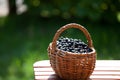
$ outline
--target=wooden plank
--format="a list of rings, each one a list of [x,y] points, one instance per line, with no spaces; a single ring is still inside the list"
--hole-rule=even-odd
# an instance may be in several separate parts
[[[118,67],[116,66],[120,67],[120,60],[97,60],[96,62],[96,66],[107,66],[105,67],[110,66],[115,67],[113,66]],[[38,61],[33,64],[34,67],[44,67],[49,66],[51,65],[47,63],[49,63],[49,60],[45,60],[41,61]]]
[[[115,70],[113,71],[118,70],[120,71],[120,67],[96,67],[95,70]]]
[[[91,76],[90,79],[93,80],[120,80],[120,76]],[[58,80],[60,78],[55,75],[50,75],[52,76],[35,76],[35,80]]]
[[[55,74],[55,72],[35,72],[35,74],[34,72],[35,76],[48,76],[52,74]]]
[[[120,67],[115,68],[117,67],[96,67],[94,71],[107,71],[116,72],[114,71],[120,72]],[[53,71],[53,69],[51,68],[34,68],[34,71],[39,71],[44,72],[42,71],[46,72],[44,71],[49,72]]]
[[[120,76],[120,72],[97,72],[95,71],[91,74],[96,75],[109,75],[116,76]]]
[[[96,67],[91,76],[90,75],[91,80],[120,80],[120,63],[119,65],[120,61],[120,60],[97,60],[96,63]],[[49,60],[44,60],[46,61],[40,61],[36,62],[33,64],[34,70],[35,80],[62,80],[57,76],[56,76],[55,72],[53,70],[50,65]]]
[[[48,67],[49,66],[50,68],[50,64],[49,60],[44,60],[42,61],[38,61],[33,64],[33,67],[35,68],[39,67],[38,68],[42,67],[40,68],[44,67]]]
[[[52,79],[54,80],[58,77],[54,76],[35,76],[35,80],[51,80],[49,79],[53,80]]]
[[[102,79],[100,80],[106,79],[111,80],[109,79],[116,80],[120,80],[120,76],[90,76],[91,79]]]
[[[105,76],[109,75],[114,76],[120,76],[120,72],[95,72],[95,71],[91,74],[95,76],[98,75],[100,75],[103,76],[101,75]],[[35,76],[46,76],[47,74],[47,76],[51,74],[55,74],[55,72],[34,72]]]
[[[120,67],[120,63],[119,65],[120,61],[120,60],[96,60],[96,66],[107,66],[118,67],[116,66]]]
[[[34,68],[34,71],[46,72],[50,72],[54,70],[51,68]]]

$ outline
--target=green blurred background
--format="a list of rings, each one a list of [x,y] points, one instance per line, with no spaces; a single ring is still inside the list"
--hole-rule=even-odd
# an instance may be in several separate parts
[[[90,33],[92,37],[94,46],[97,52],[97,59],[110,59],[119,60],[120,58],[120,0],[5,0],[7,4],[8,8],[8,13],[5,15],[0,16],[0,80],[34,80],[33,63],[40,60],[48,59],[47,50],[47,48],[49,44],[52,40],[54,35],[59,28],[64,25],[70,23],[77,23],[82,25],[87,28],[87,29]],[[62,35],[62,36],[66,36],[74,38],[80,38],[84,41],[86,42],[86,40],[82,32],[78,30],[74,29],[67,29]],[[2,12],[5,10],[3,6],[0,10]],[[0,0],[1,4],[4,0]]]

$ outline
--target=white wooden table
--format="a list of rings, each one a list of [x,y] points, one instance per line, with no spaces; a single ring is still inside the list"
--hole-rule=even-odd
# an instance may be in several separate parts
[[[120,60],[97,60],[96,63],[96,67],[91,76],[90,75],[90,80],[120,80]],[[36,80],[63,80],[61,79],[55,74],[50,65],[49,60],[44,60],[42,61],[38,61],[33,64],[35,79]]]

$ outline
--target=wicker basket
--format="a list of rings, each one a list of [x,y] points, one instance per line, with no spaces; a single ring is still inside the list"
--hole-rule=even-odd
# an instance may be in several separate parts
[[[58,76],[63,79],[68,80],[88,80],[93,71],[95,67],[96,57],[96,52],[93,46],[90,34],[89,33],[84,27],[80,25],[75,23],[70,23],[72,24],[68,24],[60,28],[56,33],[53,39],[52,43],[49,44],[48,49],[49,56],[50,60],[50,63],[53,69]],[[94,51],[87,53],[82,53],[84,54],[80,53],[82,54],[74,53],[70,52],[62,51],[56,47],[56,42],[60,35],[64,30],[68,29],[71,28],[76,28],[82,31],[86,37],[87,41],[88,39],[88,44],[89,48],[90,48]]]

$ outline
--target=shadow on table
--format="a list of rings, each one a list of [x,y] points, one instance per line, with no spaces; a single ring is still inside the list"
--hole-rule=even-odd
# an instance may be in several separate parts
[[[48,80],[64,80],[62,79],[58,76],[55,74],[53,74],[49,76]]]
[[[58,76],[55,74],[53,74],[49,76],[48,80],[65,80],[63,79],[62,79]],[[93,79],[89,79],[87,80],[91,80]]]

